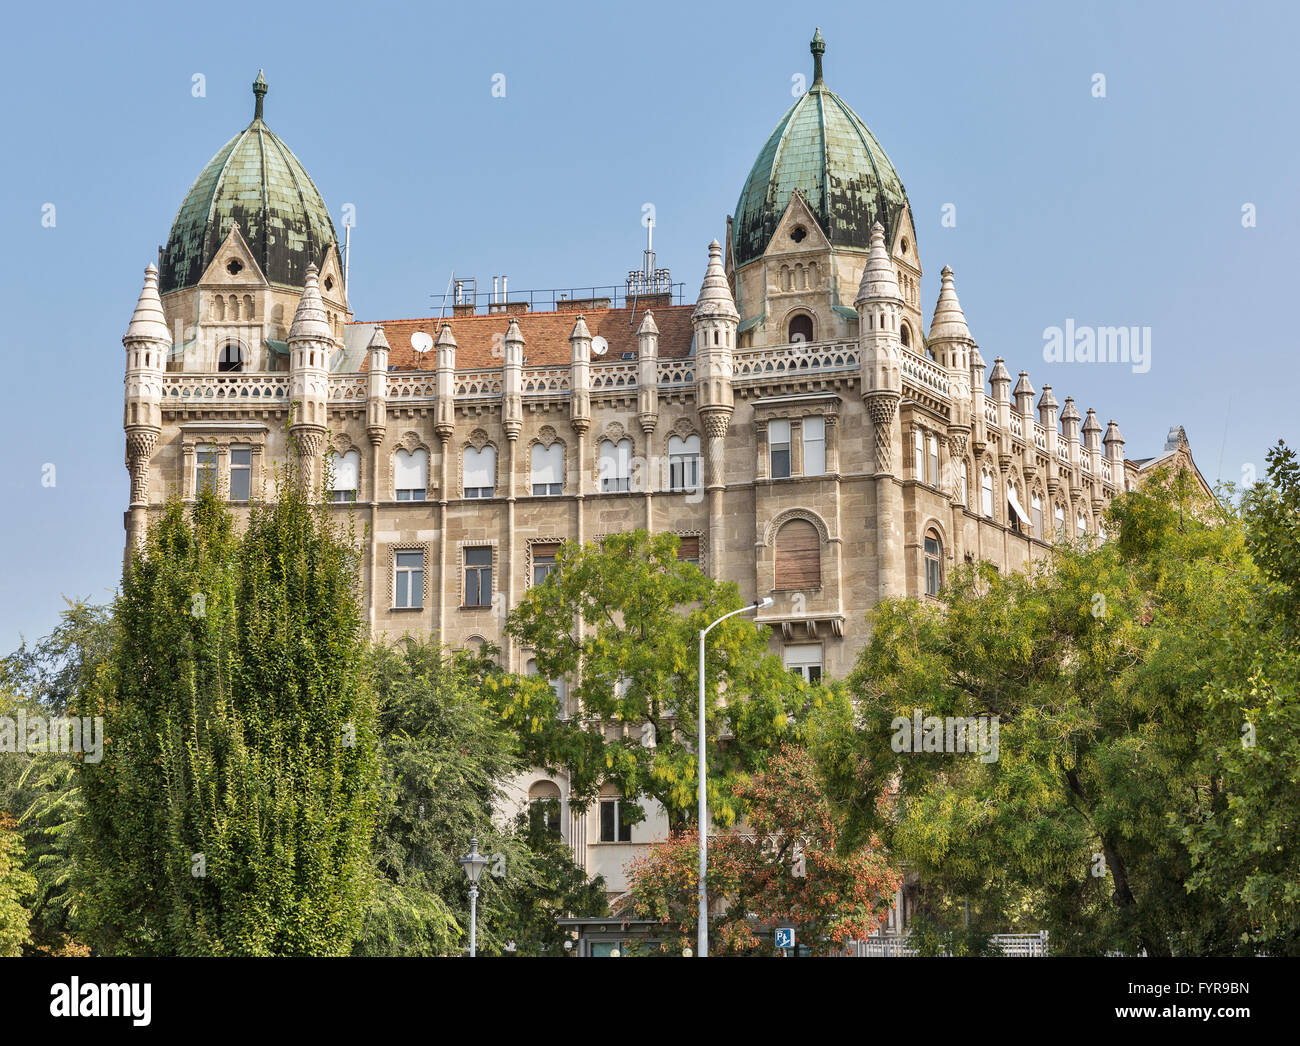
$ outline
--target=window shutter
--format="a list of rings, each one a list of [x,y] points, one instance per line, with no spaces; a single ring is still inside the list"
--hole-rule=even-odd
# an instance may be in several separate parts
[[[333,490],[348,491],[356,490],[358,485],[358,475],[359,455],[357,451],[349,451],[341,455],[335,454],[333,458],[333,467],[334,473]]]
[[[495,448],[485,447],[481,450],[466,448],[464,458],[464,488],[469,489],[490,488],[494,486],[493,474],[495,463]]]
[[[533,484],[561,484],[563,480],[563,447],[558,443],[553,443],[549,448],[535,443],[532,452]]]
[[[546,558],[553,558],[557,554],[559,547],[559,543],[534,543],[531,547],[531,551],[534,561]]]
[[[795,519],[783,525],[777,535],[776,546],[776,588],[784,590],[820,587],[821,582],[820,561],[821,548],[819,534],[816,527],[809,521]]]
[[[410,489],[421,490],[427,487],[427,456],[425,451],[419,450],[412,452],[397,450],[395,457],[394,467],[395,479],[395,489],[401,490]]]
[[[677,552],[677,559],[680,561],[690,561],[699,562],[700,540],[699,536],[691,536],[689,537],[681,537]]]

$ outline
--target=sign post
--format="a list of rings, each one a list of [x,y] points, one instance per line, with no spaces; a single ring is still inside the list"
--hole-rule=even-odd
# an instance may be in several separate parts
[[[783,957],[787,956],[789,951],[795,947],[795,929],[792,927],[783,927],[775,929],[775,946],[781,950]]]

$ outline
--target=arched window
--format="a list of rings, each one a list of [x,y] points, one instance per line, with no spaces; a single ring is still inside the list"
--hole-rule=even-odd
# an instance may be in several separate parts
[[[1039,495],[1036,492],[1031,498],[1031,511],[1033,530],[1033,536],[1041,540],[1043,537],[1043,521],[1042,502]]]
[[[924,437],[923,431],[918,427],[914,429],[914,472],[915,478],[923,482],[925,481],[925,460]]]
[[[994,506],[993,483],[991,472],[986,468],[981,470],[981,511],[984,516],[990,519],[994,518]]]
[[[422,449],[411,451],[400,449],[395,453],[394,466],[394,477],[395,497],[397,501],[425,501],[428,479],[428,456],[426,451]]]
[[[926,532],[924,539],[925,583],[926,596],[937,596],[942,582],[942,558],[943,554],[941,538],[933,528]]]
[[[1076,516],[1076,536],[1081,537],[1085,536],[1088,532],[1087,525],[1087,518],[1083,510],[1079,510]]]
[[[599,473],[602,492],[630,491],[632,444],[629,439],[623,439],[615,443],[609,440],[602,441],[600,445]]]
[[[529,789],[529,828],[533,833],[544,834],[556,839],[561,839],[561,793],[557,785],[549,781],[539,781]]]
[[[911,334],[909,325],[905,322],[901,325],[900,332],[900,340],[903,347],[910,347]]]
[[[930,467],[930,482],[932,486],[938,486],[940,474],[939,467],[939,451],[937,438],[934,434],[930,434],[928,438],[929,465]]]
[[[810,521],[803,519],[793,519],[782,525],[776,536],[775,563],[775,588],[779,590],[795,590],[821,587],[821,544],[818,529]]]
[[[478,449],[471,446],[464,449],[463,478],[464,497],[468,499],[489,498],[493,497],[496,459],[495,447],[488,446]]]
[[[968,505],[968,464],[963,460],[960,465],[960,491],[961,501],[963,505]]]
[[[792,343],[801,342],[812,342],[814,333],[812,319],[809,315],[800,313],[792,317],[789,323],[788,332],[788,341]]]
[[[359,454],[358,450],[350,450],[342,454],[334,453],[332,457],[332,487],[329,500],[336,503],[348,503],[356,501],[358,488]]]
[[[531,482],[533,495],[560,495],[563,490],[563,446],[556,442],[545,448],[541,443],[533,443],[531,455]]]
[[[695,490],[700,487],[700,461],[701,445],[699,436],[693,434],[683,438],[675,435],[670,437],[668,441],[669,469],[669,488],[674,491]]]
[[[218,371],[223,372],[237,372],[242,370],[243,364],[242,349],[238,343],[231,342],[224,345],[220,351],[218,362]]]
[[[1055,537],[1058,541],[1066,539],[1068,535],[1066,530],[1065,511],[1063,504],[1057,501],[1054,508],[1055,532]]]

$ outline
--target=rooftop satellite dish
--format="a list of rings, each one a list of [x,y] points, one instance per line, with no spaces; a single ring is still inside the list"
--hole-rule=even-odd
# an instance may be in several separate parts
[[[602,357],[608,352],[608,342],[603,336],[596,336],[592,339],[591,346],[591,351],[594,356]]]
[[[426,353],[432,349],[434,342],[432,336],[426,332],[421,331],[417,331],[411,334],[410,341],[412,349],[418,353]]]

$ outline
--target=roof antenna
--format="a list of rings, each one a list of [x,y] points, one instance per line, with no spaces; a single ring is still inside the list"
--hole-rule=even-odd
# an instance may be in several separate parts
[[[452,287],[455,279],[454,268],[451,272],[447,289],[443,296],[439,317],[440,325],[445,315],[445,306],[447,298],[451,293]]]

